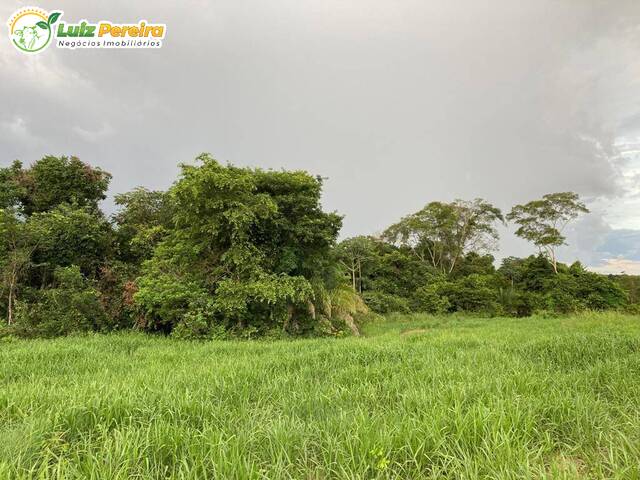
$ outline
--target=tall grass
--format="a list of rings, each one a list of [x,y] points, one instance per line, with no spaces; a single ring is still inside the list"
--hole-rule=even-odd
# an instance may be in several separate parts
[[[468,479],[479,478],[640,478],[640,318],[604,314],[555,319],[499,319],[396,317],[366,326],[364,338],[194,343],[134,334],[100,335],[52,340],[0,341],[0,478],[112,479],[139,478],[215,479],[434,478]]]

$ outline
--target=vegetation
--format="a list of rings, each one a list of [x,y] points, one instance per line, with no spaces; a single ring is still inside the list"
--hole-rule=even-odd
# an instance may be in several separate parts
[[[0,351],[0,447],[0,478],[24,479],[151,478],[201,479],[412,478],[638,478],[640,474],[640,406],[637,401],[640,373],[640,324],[636,317],[608,313],[552,318],[479,318],[403,316],[364,325],[364,337],[240,342],[236,341],[189,342],[137,333],[79,336],[51,340],[3,341]]]
[[[431,202],[418,212],[408,216],[390,227],[383,233],[383,238],[395,244],[405,246],[422,261],[444,274],[451,274],[457,266],[464,253],[469,252],[481,253],[493,250],[496,246],[498,234],[494,224],[498,221],[504,221],[501,211],[497,208],[481,199],[470,202],[458,200],[452,203]]]
[[[517,235],[534,243],[541,251],[545,253],[551,262],[555,273],[558,273],[557,269],[556,248],[564,244],[566,240],[562,233],[570,221],[578,217],[579,213],[588,213],[589,211],[579,199],[578,195],[572,192],[565,192],[545,195],[541,200],[532,201],[524,205],[516,205],[508,215],[507,219],[515,222],[519,227],[516,232]]]
[[[0,171],[0,313],[5,319],[0,335],[55,336],[74,332],[137,329],[188,338],[339,335],[359,332],[358,325],[369,312],[471,313],[484,316],[516,316],[568,314],[588,310],[639,310],[638,277],[600,275],[587,271],[578,263],[569,266],[558,263],[555,249],[566,241],[562,231],[569,222],[588,210],[574,192],[555,193],[513,208],[507,216],[486,200],[434,202],[388,227],[380,237],[356,237],[337,242],[343,218],[321,208],[322,179],[301,171],[268,171],[221,164],[205,153],[192,165],[183,165],[178,180],[166,191],[150,191],[141,187],[114,197],[119,210],[108,219],[98,206],[105,196],[112,175],[74,158],[47,156],[26,168],[18,161]],[[534,243],[539,255],[520,259],[507,257],[497,269],[491,254],[498,245],[497,226],[507,219],[518,225],[516,234]]]
[[[435,202],[389,226],[380,237],[361,236],[337,241],[343,218],[321,208],[322,179],[301,171],[272,171],[223,165],[204,153],[194,165],[182,165],[179,177],[167,191],[150,191],[141,187],[114,197],[119,210],[109,218],[100,209],[111,175],[74,158],[46,156],[26,169],[19,161],[0,171],[0,314],[6,319],[0,332],[0,430],[0,479],[170,478],[634,478],[639,477],[640,411],[636,400],[640,367],[640,323],[626,312],[640,313],[640,278],[628,275],[604,276],[557,261],[555,248],[564,243],[563,226],[587,210],[575,193],[556,193],[514,208],[507,216],[486,200]],[[539,253],[525,258],[506,258],[496,267],[493,255],[504,218],[519,225],[516,234],[533,242]]]

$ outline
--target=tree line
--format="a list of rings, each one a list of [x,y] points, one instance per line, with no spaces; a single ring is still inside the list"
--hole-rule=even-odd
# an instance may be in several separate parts
[[[194,165],[182,165],[179,177],[167,191],[152,191],[141,187],[114,197],[118,212],[107,217],[98,205],[105,198],[112,175],[72,157],[45,156],[28,167],[17,161],[0,171],[0,313],[6,319],[0,333],[27,336],[57,336],[79,331],[107,331],[133,328],[188,338],[270,335],[338,335],[348,332],[358,333],[358,323],[371,312],[425,312],[440,314],[460,311],[486,315],[530,315],[537,312],[564,313],[586,309],[635,308],[639,300],[638,277],[599,275],[585,270],[579,263],[568,266],[558,263],[555,250],[565,242],[563,231],[568,223],[588,210],[575,193],[556,193],[514,208],[506,215],[486,200],[433,202],[386,229],[381,236],[361,236],[337,242],[343,217],[321,209],[322,179],[303,171],[277,171],[223,165],[207,154],[201,154]],[[509,220],[518,226],[517,235],[533,243],[538,253],[524,259],[506,258],[496,270],[492,253],[498,245],[497,225]]]

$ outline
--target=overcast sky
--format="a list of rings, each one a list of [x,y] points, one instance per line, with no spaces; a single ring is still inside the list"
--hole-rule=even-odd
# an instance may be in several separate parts
[[[188,162],[205,150],[222,162],[279,169],[303,169],[325,177],[324,208],[345,214],[342,236],[374,233],[432,200],[483,197],[507,211],[513,205],[556,191],[576,191],[587,199],[593,212],[575,224],[560,257],[566,262],[578,259],[600,271],[640,272],[640,2],[636,0],[491,1],[411,0],[299,0],[149,1],[113,0],[94,5],[78,0],[41,1],[37,6],[50,10],[64,10],[63,21],[98,20],[135,23],[140,19],[168,24],[163,48],[156,50],[64,50],[53,47],[32,57],[16,51],[7,40],[6,20],[24,3],[3,0],[0,6],[0,165],[19,159],[28,164],[46,154],[73,154],[114,174],[110,193],[124,192],[138,185],[165,189],[175,180],[179,162]],[[530,254],[534,249],[504,229],[498,256]]]

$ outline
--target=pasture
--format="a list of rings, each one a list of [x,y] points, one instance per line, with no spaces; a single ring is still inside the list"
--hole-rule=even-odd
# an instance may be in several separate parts
[[[640,318],[615,314],[588,314],[564,318],[478,318],[395,316],[365,326],[363,337],[278,340],[189,342],[137,333],[77,336],[50,340],[0,339],[0,478],[83,479],[291,479],[448,478],[452,479],[609,478],[640,478]]]

